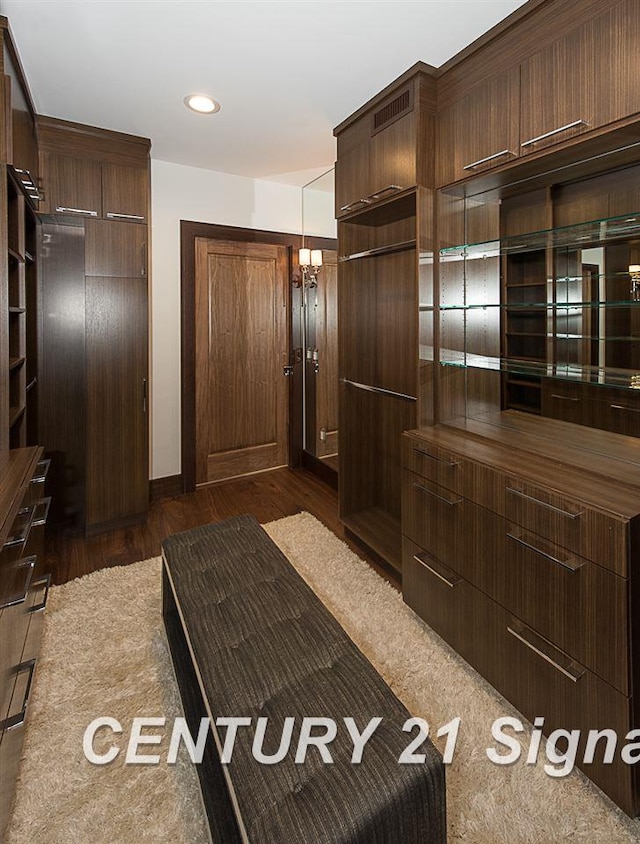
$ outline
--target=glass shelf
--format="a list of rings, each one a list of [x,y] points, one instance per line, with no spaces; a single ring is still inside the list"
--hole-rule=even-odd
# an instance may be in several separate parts
[[[499,256],[553,248],[570,246],[583,249],[588,244],[599,244],[616,239],[640,236],[640,212],[615,217],[600,219],[575,225],[550,229],[479,243],[471,243],[440,249],[440,260],[444,262],[453,261],[495,258]]]
[[[596,385],[618,387],[628,389],[640,390],[640,372],[624,369],[572,364],[555,363],[551,364],[533,360],[513,359],[470,354],[454,350],[441,349],[440,362],[442,366],[470,369],[478,369],[519,375],[563,379]]]
[[[579,308],[620,307],[632,307],[637,308],[640,304],[639,300],[617,300],[613,301],[539,302],[511,303],[492,303],[440,305],[440,310],[462,311],[494,309],[513,310],[537,310],[535,311]]]

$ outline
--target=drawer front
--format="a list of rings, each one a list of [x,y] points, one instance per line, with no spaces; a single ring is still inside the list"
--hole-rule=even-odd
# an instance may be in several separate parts
[[[478,508],[457,493],[430,481],[404,468],[403,474],[402,509],[402,533],[426,550],[430,555],[445,563],[468,580],[475,581],[478,575],[474,570],[480,557],[469,538],[474,535],[474,521]]]
[[[402,440],[402,456],[403,466],[421,476],[457,493],[465,494],[465,480],[469,473],[469,463],[453,453],[426,443],[416,438],[404,436]]]
[[[1,608],[0,619],[0,680],[0,721],[4,718],[7,712],[15,678],[15,670],[21,659],[30,619],[29,610],[33,601],[32,584],[35,561],[34,557],[9,565],[0,567],[0,579],[7,583]]]
[[[405,539],[403,546],[403,595],[406,602],[440,635],[474,667],[530,721],[543,717],[545,735],[556,729],[581,730],[577,762],[594,782],[630,815],[636,815],[637,808],[633,787],[634,769],[620,761],[619,749],[612,764],[603,764],[598,753],[593,764],[580,765],[589,730],[613,729],[620,738],[619,743],[624,743],[624,737],[631,728],[630,700],[569,656],[542,639],[520,621],[470,584],[456,576],[442,577],[448,573],[438,561],[427,558],[427,565],[422,565],[414,559],[422,553],[419,547]]]
[[[489,512],[482,511],[482,517],[475,520],[476,527],[471,543],[486,558],[473,568],[477,576],[473,583],[520,619],[585,665],[624,694],[629,694],[628,580]]]

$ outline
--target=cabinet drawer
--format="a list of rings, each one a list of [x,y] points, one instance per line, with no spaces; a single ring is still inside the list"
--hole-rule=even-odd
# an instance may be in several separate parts
[[[0,602],[0,641],[3,645],[0,649],[0,721],[6,716],[15,678],[15,669],[21,659],[30,619],[29,611],[33,598],[31,587],[35,565],[35,558],[28,558],[11,564],[3,564],[0,568],[0,582],[2,586],[2,598]]]
[[[404,469],[403,474],[402,509],[402,528],[403,534],[426,550],[430,554],[445,563],[468,580],[475,581],[477,576],[474,567],[480,555],[469,540],[475,533],[473,522],[478,508],[458,494],[425,479],[416,474]]]
[[[402,446],[402,456],[403,466],[421,476],[457,493],[464,495],[466,491],[465,481],[469,476],[469,463],[451,452],[411,437],[403,437]]]
[[[585,559],[489,512],[482,511],[483,518],[476,517],[469,545],[485,557],[473,567],[474,584],[508,610],[625,694],[629,694],[628,581]]]
[[[466,581],[450,573],[436,560],[426,557],[426,566],[415,559],[422,553],[419,547],[405,539],[403,545],[403,594],[405,602],[474,667],[528,719],[543,718],[545,735],[556,729],[580,729],[580,743],[576,761],[580,764],[589,730],[613,729],[620,738],[614,763],[604,765],[597,754],[594,763],[583,766],[586,774],[630,815],[636,815],[637,808],[633,793],[633,769],[620,761],[619,750],[626,734],[632,726],[630,700],[569,656],[555,647]]]

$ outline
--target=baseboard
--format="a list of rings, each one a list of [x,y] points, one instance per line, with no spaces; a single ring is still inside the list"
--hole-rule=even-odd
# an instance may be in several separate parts
[[[159,478],[151,479],[149,483],[149,498],[151,502],[178,496],[182,494],[182,486],[183,482],[182,475],[176,475]]]
[[[338,473],[333,469],[326,465],[323,461],[306,451],[303,451],[301,463],[303,467],[315,474],[334,489],[338,490]]]

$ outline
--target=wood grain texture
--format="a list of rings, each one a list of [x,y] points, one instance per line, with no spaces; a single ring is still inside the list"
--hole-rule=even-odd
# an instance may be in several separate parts
[[[0,263],[0,313],[2,317],[0,321],[0,449],[8,449],[9,439],[9,374],[8,370],[9,350],[9,319],[7,315],[9,303],[9,265],[6,259],[8,244],[8,219],[4,210],[0,214],[0,254],[4,257]],[[7,170],[5,164],[0,164],[0,209],[7,209]]]
[[[43,176],[45,199],[42,209],[45,213],[55,214],[58,208],[71,208],[94,213],[100,217],[102,207],[101,186],[101,165],[95,161],[66,154],[49,153],[43,155]]]
[[[137,516],[144,517],[148,502],[148,432],[146,388],[148,343],[147,334],[147,281],[141,278],[114,278],[93,276],[86,279],[86,294],[87,484],[87,526],[95,526],[111,522],[119,518]]]
[[[86,275],[91,276],[129,278],[146,278],[146,259],[147,227],[126,222],[106,221],[90,219],[85,222],[86,247]]]
[[[102,189],[102,216],[107,219],[109,214],[118,214],[133,215],[143,218],[139,222],[146,220],[148,216],[148,204],[149,188],[148,169],[146,163],[139,167],[135,167],[118,164],[103,163],[101,167]]]
[[[287,446],[288,388],[282,369],[287,362],[288,257],[285,247],[262,244],[245,244],[198,239],[196,244],[196,434],[198,460],[197,482],[207,483],[250,472],[273,468],[287,463]]]
[[[151,143],[150,139],[46,116],[38,115],[36,121],[39,147],[41,154],[54,153],[89,158],[108,163],[137,166],[148,160]]]
[[[323,251],[323,266],[316,293],[317,298],[315,331],[319,360],[319,367],[316,377],[315,453],[319,457],[337,454],[338,450],[338,299],[337,280],[338,276],[337,255],[335,251]],[[320,440],[321,428],[325,430],[326,440]]]

